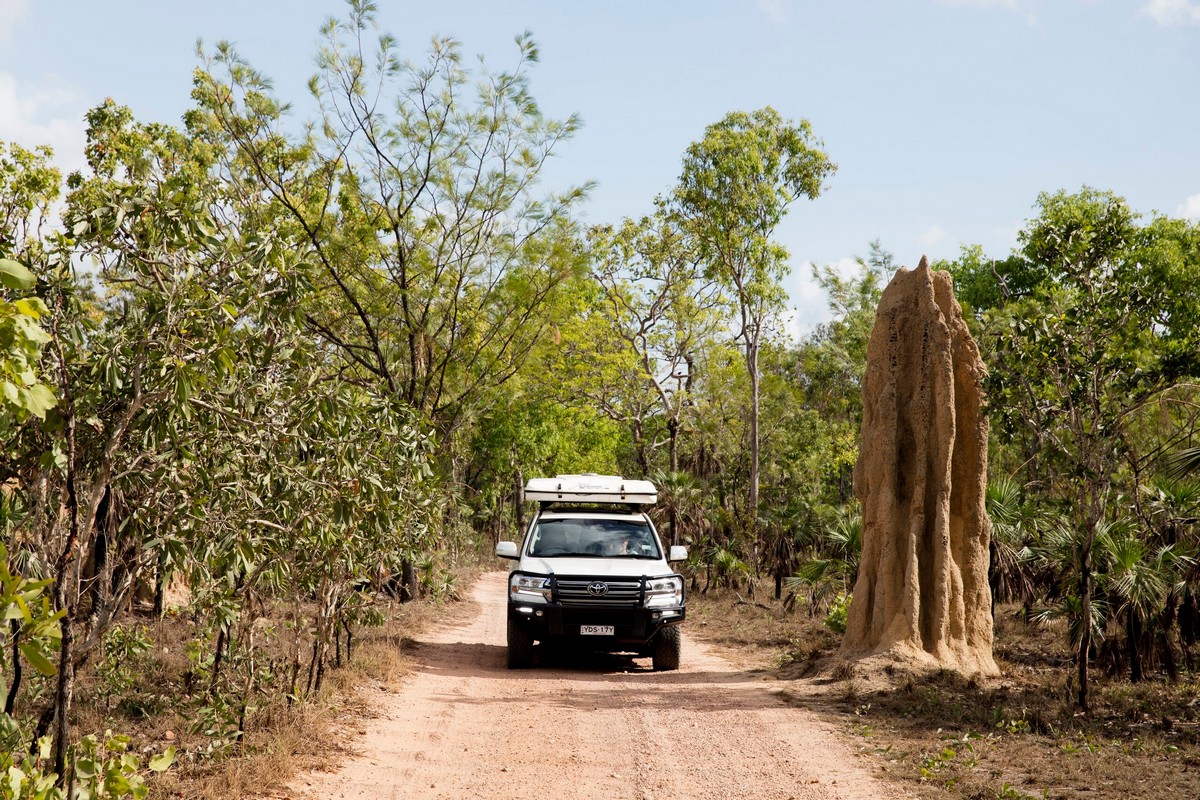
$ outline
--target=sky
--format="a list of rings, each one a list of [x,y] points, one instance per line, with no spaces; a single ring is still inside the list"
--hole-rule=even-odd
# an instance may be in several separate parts
[[[514,37],[528,30],[539,45],[540,61],[532,72],[532,93],[548,117],[582,116],[582,131],[560,147],[543,183],[547,190],[596,181],[583,213],[588,223],[611,223],[651,211],[653,198],[674,186],[686,147],[730,111],[773,106],[788,119],[807,119],[839,169],[820,198],[795,202],[776,235],[792,254],[790,331],[800,336],[829,317],[825,299],[811,277],[811,265],[833,265],[844,272],[875,238],[903,265],[956,256],[963,245],[980,244],[990,256],[1006,256],[1041,192],[1090,186],[1122,194],[1137,212],[1200,218],[1200,0],[639,0],[440,0],[421,3],[379,0],[379,26],[396,37],[403,55],[420,60],[434,36],[451,36],[495,70],[514,65],[517,55]],[[268,75],[299,121],[310,116],[307,91],[322,22],[345,11],[341,0],[107,0],[0,0],[0,140],[53,146],[64,170],[81,168],[85,110],[111,97],[146,121],[177,123],[187,108],[197,42],[231,41],[248,61]]]

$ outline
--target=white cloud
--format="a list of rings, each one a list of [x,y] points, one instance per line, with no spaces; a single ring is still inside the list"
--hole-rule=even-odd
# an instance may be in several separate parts
[[[789,23],[791,16],[791,0],[757,0],[757,5],[760,11],[771,21],[778,24]]]
[[[66,173],[82,167],[84,163],[83,149],[85,141],[85,129],[84,116],[86,108],[82,93],[73,87],[57,79],[45,79],[34,85],[20,82],[10,74],[0,72],[0,141],[14,142],[28,148],[48,144],[55,152],[54,162]]]
[[[924,247],[931,248],[945,240],[948,236],[948,232],[938,224],[934,224],[921,234],[918,238],[918,242]]]
[[[1175,216],[1192,221],[1200,221],[1200,194],[1195,194],[1190,196],[1181,204],[1176,209]]]
[[[1184,25],[1200,25],[1200,3],[1195,0],[1150,0],[1142,6],[1142,13],[1150,17],[1160,25],[1170,27]]]
[[[788,282],[789,296],[788,308],[784,315],[783,326],[785,331],[793,341],[798,341],[812,332],[817,325],[830,321],[833,316],[827,295],[812,275],[813,263],[808,261],[797,261]],[[825,265],[832,268],[840,277],[847,278],[858,274],[861,269],[858,258],[847,256]]]
[[[0,0],[0,38],[6,38],[17,25],[25,16],[29,5],[28,0]]]

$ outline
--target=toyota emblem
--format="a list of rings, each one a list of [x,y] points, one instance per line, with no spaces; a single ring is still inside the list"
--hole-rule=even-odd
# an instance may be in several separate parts
[[[594,596],[599,597],[606,595],[609,589],[608,585],[606,583],[599,581],[595,581],[588,585],[587,589],[588,593]]]

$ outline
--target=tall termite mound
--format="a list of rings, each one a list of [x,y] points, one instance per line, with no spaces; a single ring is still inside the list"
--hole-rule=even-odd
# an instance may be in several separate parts
[[[996,674],[988,576],[990,525],[985,510],[987,421],[981,410],[984,366],[953,294],[949,273],[931,271],[924,256],[916,270],[899,269],[882,296],[869,344],[862,392],[864,407],[860,455],[854,471],[854,488],[862,508],[862,553],[840,657],[852,659],[880,656],[917,666],[946,667],[968,674]]]

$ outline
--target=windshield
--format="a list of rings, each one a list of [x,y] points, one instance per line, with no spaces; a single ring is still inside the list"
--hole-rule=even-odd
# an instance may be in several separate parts
[[[614,557],[656,559],[660,558],[658,547],[648,523],[630,520],[600,519],[562,519],[558,520],[541,520],[534,529],[529,550],[530,555],[540,557]]]

